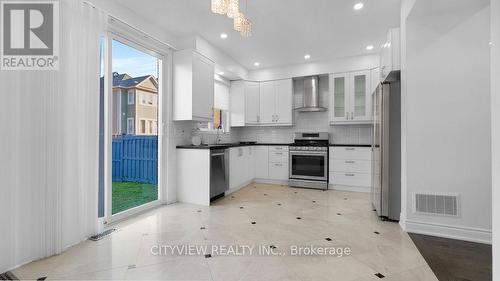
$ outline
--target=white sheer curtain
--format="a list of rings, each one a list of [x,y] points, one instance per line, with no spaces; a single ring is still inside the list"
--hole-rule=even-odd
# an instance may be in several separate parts
[[[105,29],[105,14],[79,0],[62,0],[60,4],[60,69],[56,71],[0,71],[0,259],[0,273],[27,262],[59,253],[69,246],[77,243],[95,233],[97,224],[99,92],[100,49],[99,40]]]

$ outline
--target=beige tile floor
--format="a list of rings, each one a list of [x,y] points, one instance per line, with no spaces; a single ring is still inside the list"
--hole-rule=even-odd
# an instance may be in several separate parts
[[[218,201],[209,207],[178,203],[155,209],[117,224],[118,231],[97,242],[85,241],[56,256],[30,263],[13,271],[20,279],[34,279],[44,276],[54,280],[108,280],[234,280],[335,280],[350,281],[381,280],[374,274],[381,273],[386,277],[382,280],[428,281],[437,279],[406,233],[402,231],[397,223],[379,221],[372,209],[368,194],[333,191],[324,191],[292,188],[285,186],[258,184],[252,184]],[[156,256],[151,254],[151,247],[155,245],[190,245],[225,245],[276,246],[275,251],[286,255],[267,256],[259,255],[231,256],[215,255],[207,258],[203,256],[170,255]],[[350,255],[338,256],[291,256],[290,245],[306,246],[347,247],[351,250]]]

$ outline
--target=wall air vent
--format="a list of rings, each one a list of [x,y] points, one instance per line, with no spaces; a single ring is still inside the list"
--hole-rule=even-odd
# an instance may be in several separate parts
[[[415,193],[414,196],[414,212],[424,214],[446,216],[454,216],[458,217],[460,212],[459,211],[460,205],[459,199],[459,195],[454,194],[431,194]]]

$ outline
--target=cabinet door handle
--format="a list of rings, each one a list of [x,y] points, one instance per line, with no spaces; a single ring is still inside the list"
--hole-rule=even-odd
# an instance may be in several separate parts
[[[257,115],[257,123],[260,123],[260,117],[261,116]]]
[[[274,165],[279,167],[280,166],[284,166],[281,164],[276,164]]]
[[[345,176],[347,176],[352,177],[356,175],[352,174],[345,174]]]
[[[283,155],[283,153],[281,152],[275,152],[275,155]]]
[[[346,160],[345,163],[348,164],[353,164],[356,162],[351,160]]]
[[[354,148],[345,148],[345,150],[353,151],[356,149]]]

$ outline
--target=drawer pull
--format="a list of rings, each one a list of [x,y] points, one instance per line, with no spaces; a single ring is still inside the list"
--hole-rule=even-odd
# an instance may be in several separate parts
[[[345,163],[348,164],[353,164],[356,162],[351,160],[346,160]]]
[[[356,175],[352,174],[345,174],[345,176],[354,177]]]
[[[280,164],[275,164],[275,166],[276,166],[280,167],[284,165]]]
[[[278,155],[283,155],[283,153],[281,152],[276,152],[273,154]]]
[[[346,150],[353,151],[356,149],[354,148],[345,148]]]

